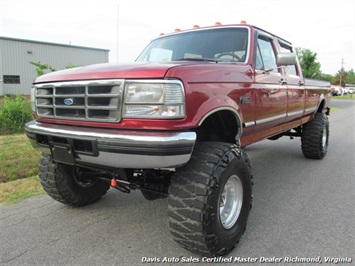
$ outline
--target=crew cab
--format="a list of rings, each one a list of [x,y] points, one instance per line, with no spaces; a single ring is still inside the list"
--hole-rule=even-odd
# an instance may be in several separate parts
[[[197,253],[210,256],[225,255],[237,244],[245,230],[252,203],[252,190],[253,178],[249,160],[243,147],[265,139],[274,140],[282,136],[301,137],[302,152],[307,158],[322,159],[327,153],[329,134],[329,104],[331,96],[330,83],[305,79],[291,43],[269,32],[248,24],[234,24],[190,29],[160,36],[153,40],[133,64],[100,64],[55,72],[38,77],[34,83],[31,99],[35,120],[26,124],[25,131],[34,146],[43,150],[39,170],[39,175],[43,188],[55,200],[71,206],[83,206],[100,199],[110,187],[128,193],[134,189],[139,189],[147,200],[168,198],[168,219],[170,230],[176,242],[182,246]]]

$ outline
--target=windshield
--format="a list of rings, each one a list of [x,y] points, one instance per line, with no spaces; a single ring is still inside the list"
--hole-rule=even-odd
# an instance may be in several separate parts
[[[225,62],[245,62],[247,57],[248,37],[248,29],[235,27],[236,28],[220,28],[205,30],[200,30],[182,33],[163,37],[153,40],[138,58],[136,61],[153,62],[162,62],[186,60],[206,61]]]

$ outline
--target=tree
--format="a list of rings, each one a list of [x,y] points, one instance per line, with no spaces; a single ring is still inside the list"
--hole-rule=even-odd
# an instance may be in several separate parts
[[[51,65],[42,63],[40,61],[38,62],[30,61],[29,63],[35,66],[36,66],[37,77],[45,74],[49,72],[57,71]],[[70,63],[69,65],[65,66],[65,69],[69,69],[79,67]]]
[[[299,59],[303,74],[304,77],[307,78],[321,79],[322,77],[322,73],[320,69],[321,68],[321,64],[317,61],[317,53],[310,51],[312,50],[300,48],[296,48],[296,52]]]
[[[353,69],[350,69],[352,70],[346,72],[346,76],[344,78],[344,83],[347,84],[355,84],[355,74]]]
[[[353,69],[349,70],[351,71],[345,71],[342,67],[342,69],[338,71],[338,72],[334,78],[334,84],[340,84],[340,77],[342,77],[341,82],[341,84],[344,88],[345,84],[355,84],[355,74]]]
[[[52,72],[56,70],[51,66],[48,64],[44,64],[39,61],[39,62],[30,61],[29,63],[35,66],[36,66],[37,77],[38,76],[40,76],[46,73],[45,71],[48,70]]]
[[[334,78],[334,76],[330,74],[325,74],[323,72],[320,78],[322,80],[330,82],[331,84],[335,84],[334,81],[335,76]]]

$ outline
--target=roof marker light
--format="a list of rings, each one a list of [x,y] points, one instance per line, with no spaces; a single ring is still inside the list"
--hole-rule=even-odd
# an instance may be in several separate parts
[[[244,20],[241,20],[240,24],[246,24],[248,23]]]
[[[215,22],[215,26],[221,26],[223,24],[220,22]]]
[[[178,28],[177,29],[176,27],[175,32],[180,32],[182,30]]]
[[[200,28],[200,26],[195,24],[193,27],[194,28]]]

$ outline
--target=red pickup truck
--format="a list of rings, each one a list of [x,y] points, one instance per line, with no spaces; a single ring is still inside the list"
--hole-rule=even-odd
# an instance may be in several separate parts
[[[290,42],[261,29],[247,24],[219,25],[176,32],[158,37],[151,42],[134,63],[118,65],[102,64],[55,72],[39,77],[35,80],[31,99],[35,120],[26,124],[25,131],[34,146],[44,151],[40,161],[39,176],[44,189],[55,200],[73,206],[87,205],[101,198],[110,187],[126,193],[138,188],[148,200],[168,197],[168,221],[173,238],[182,246],[197,253],[210,256],[225,255],[237,244],[245,230],[252,203],[252,178],[250,162],[242,147],[267,138],[273,140],[283,136],[300,137],[302,152],[307,158],[320,159],[326,155],[329,137],[328,108],[331,96],[330,83],[304,79],[298,60]]]

